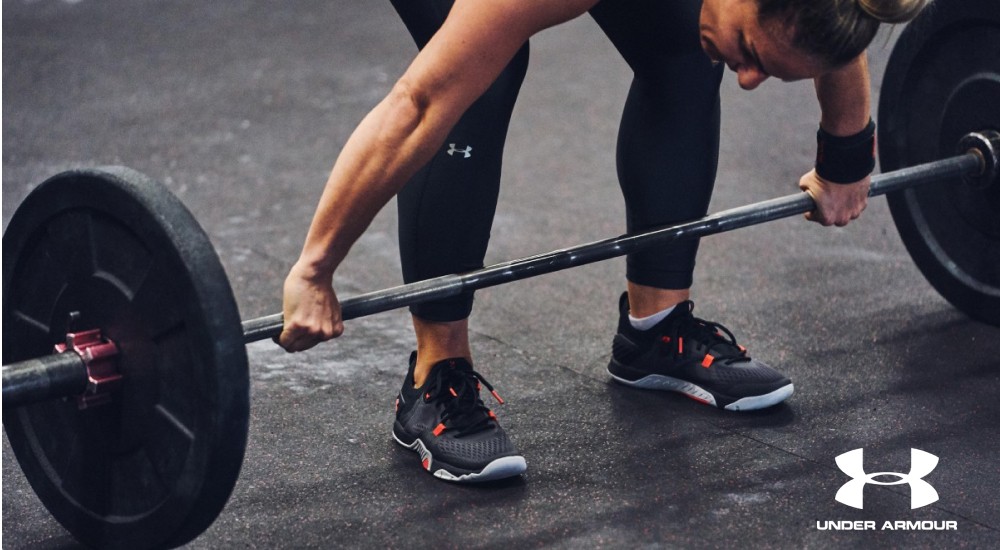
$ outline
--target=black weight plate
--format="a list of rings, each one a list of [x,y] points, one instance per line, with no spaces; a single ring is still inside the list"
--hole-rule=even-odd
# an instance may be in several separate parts
[[[949,0],[934,2],[903,31],[891,55],[883,81],[879,105],[879,143],[881,170],[885,172],[954,155],[959,139],[968,132],[990,129],[1000,131],[1000,3],[996,0]],[[969,317],[1000,326],[1000,183],[978,190],[954,178],[888,195],[891,213],[906,248],[922,273],[939,293]]]
[[[75,399],[55,399],[9,411],[2,418],[8,438],[27,479],[49,511],[74,537],[91,546],[134,549],[172,547],[192,540],[214,521],[229,497],[239,474],[245,449],[249,415],[249,387],[247,357],[238,310],[222,266],[202,229],[182,204],[165,187],[128,168],[104,168],[63,173],[43,183],[18,207],[3,237],[3,363],[8,363],[51,353],[53,345],[65,339],[69,313],[81,312],[75,330],[98,328],[119,346],[118,365],[125,379],[108,404],[80,410]]]

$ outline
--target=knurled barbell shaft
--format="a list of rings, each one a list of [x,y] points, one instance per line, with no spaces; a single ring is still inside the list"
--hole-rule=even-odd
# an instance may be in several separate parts
[[[346,299],[341,304],[343,320],[349,320],[432,300],[456,296],[464,292],[480,289],[626,255],[638,250],[679,240],[716,234],[809,212],[815,208],[815,203],[808,193],[801,192],[719,212],[693,221],[580,245],[494,265],[463,274],[448,275],[369,293]],[[981,155],[971,152],[879,175],[873,176],[869,194],[872,197],[934,181],[980,172],[983,168]],[[246,321],[242,323],[245,341],[249,343],[279,336],[283,328],[283,316],[279,313]]]
[[[494,265],[463,274],[448,275],[377,291],[346,299],[341,303],[343,320],[349,320],[432,300],[455,296],[463,292],[485,288],[626,255],[640,249],[684,239],[712,235],[805,213],[816,208],[810,194],[800,192],[785,196],[719,212],[693,221],[576,246]],[[76,352],[65,352],[5,365],[2,370],[3,405],[5,409],[53,398],[79,395],[87,388],[88,376],[86,364]],[[982,169],[982,156],[970,152],[964,154],[879,175],[873,177],[869,196],[876,196],[934,181],[976,173]],[[283,327],[283,317],[280,313],[241,322],[245,341],[249,343],[279,336]]]

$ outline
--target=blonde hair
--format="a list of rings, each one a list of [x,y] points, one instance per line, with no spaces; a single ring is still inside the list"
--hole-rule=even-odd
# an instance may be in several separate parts
[[[757,0],[759,21],[763,25],[781,25],[784,32],[790,32],[792,45],[813,56],[830,67],[838,67],[855,58],[869,46],[881,23],[902,23],[913,19],[925,6],[929,0]]]

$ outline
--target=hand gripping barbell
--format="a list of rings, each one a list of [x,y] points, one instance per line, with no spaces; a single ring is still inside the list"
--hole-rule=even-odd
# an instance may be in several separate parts
[[[29,482],[54,517],[83,543],[93,546],[129,548],[178,546],[200,535],[220,513],[238,478],[246,444],[249,418],[249,376],[245,344],[279,335],[282,325],[281,314],[241,321],[229,283],[207,236],[184,206],[164,186],[128,168],[101,168],[64,172],[39,185],[16,210],[3,237],[3,406],[6,435]],[[889,194],[890,209],[907,249],[932,284],[959,309],[978,320],[1000,325],[1000,167],[1000,18],[987,0],[966,0],[931,9],[901,35],[883,82],[879,119],[882,174],[873,178],[869,196]],[[808,212],[816,205],[807,193],[799,193],[724,211],[690,222],[590,243],[350,298],[341,303],[345,320],[629,254],[653,245],[724,232]]]

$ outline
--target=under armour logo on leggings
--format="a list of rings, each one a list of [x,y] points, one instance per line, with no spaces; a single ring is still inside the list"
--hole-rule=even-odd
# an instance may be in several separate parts
[[[924,451],[911,448],[911,467],[909,473],[886,472],[866,473],[863,466],[863,449],[856,449],[836,457],[837,466],[852,479],[841,487],[835,498],[839,502],[858,509],[863,509],[863,488],[868,484],[884,485],[909,484],[911,488],[911,509],[922,507],[937,501],[939,497],[935,489],[927,482],[922,479],[934,470],[938,462],[938,457]],[[879,476],[893,476],[900,479],[890,482],[882,482],[872,479]]]
[[[463,153],[465,158],[470,158],[471,156],[472,147],[468,146],[464,149],[456,149],[456,143],[449,143],[450,148],[447,152],[450,156],[454,156],[454,153]]]

